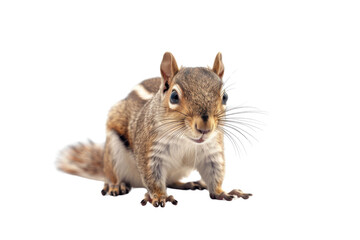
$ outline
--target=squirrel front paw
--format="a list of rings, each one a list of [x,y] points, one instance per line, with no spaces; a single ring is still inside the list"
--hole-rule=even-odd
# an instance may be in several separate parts
[[[235,189],[228,193],[223,192],[219,194],[211,193],[210,194],[210,198],[220,200],[225,200],[230,201],[235,197],[239,198],[248,199],[248,198],[253,195],[250,193],[244,193],[240,190],[239,189]]]
[[[147,203],[148,202],[153,203],[151,204],[155,207],[160,207],[158,206],[165,207],[165,202],[170,202],[174,205],[177,205],[178,201],[171,195],[170,196],[162,195],[160,196],[156,195],[155,194],[153,198],[151,198],[149,193],[146,193],[144,198],[141,202],[141,203],[144,207]]]

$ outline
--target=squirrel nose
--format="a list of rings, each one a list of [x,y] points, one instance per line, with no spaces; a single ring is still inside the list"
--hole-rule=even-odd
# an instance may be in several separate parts
[[[207,122],[209,117],[207,114],[205,114],[200,117],[202,118],[204,122]]]
[[[195,128],[198,132],[202,134],[206,134],[210,132],[210,129],[206,129],[198,128],[197,124],[195,124]]]

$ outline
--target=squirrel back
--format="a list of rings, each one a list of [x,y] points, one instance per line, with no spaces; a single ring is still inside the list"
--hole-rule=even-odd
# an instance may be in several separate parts
[[[129,122],[133,120],[135,116],[133,113],[138,113],[141,108],[156,94],[161,84],[161,78],[153,78],[142,81],[140,84],[136,85],[126,98],[120,101],[111,108],[108,115],[107,128],[109,130],[114,129],[118,137],[121,140],[125,147],[130,148],[132,142],[130,137],[128,128]],[[91,179],[103,181],[105,179],[104,168],[104,144],[96,144],[90,140],[86,143],[78,143],[67,147],[60,152],[56,164],[58,169],[69,174],[75,175]]]

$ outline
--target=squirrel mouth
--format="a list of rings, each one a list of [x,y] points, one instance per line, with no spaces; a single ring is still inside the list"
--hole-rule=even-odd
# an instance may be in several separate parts
[[[197,143],[202,143],[206,140],[202,137],[204,137],[204,135],[200,135],[202,136],[198,139],[190,139]]]

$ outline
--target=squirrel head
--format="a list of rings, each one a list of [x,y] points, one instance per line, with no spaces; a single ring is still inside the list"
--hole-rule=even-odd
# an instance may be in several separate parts
[[[165,124],[169,126],[168,131],[177,136],[182,136],[196,143],[202,143],[216,135],[214,133],[218,131],[219,117],[224,115],[226,102],[228,97],[224,91],[222,78],[224,73],[224,67],[221,53],[217,53],[212,69],[201,67],[190,68],[188,67],[179,69],[174,56],[167,51],[164,55],[160,68],[162,77],[162,83],[160,89],[161,93],[162,105],[165,111]]]

